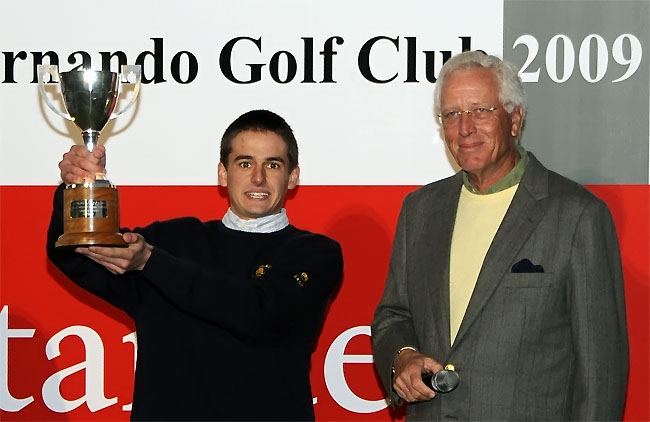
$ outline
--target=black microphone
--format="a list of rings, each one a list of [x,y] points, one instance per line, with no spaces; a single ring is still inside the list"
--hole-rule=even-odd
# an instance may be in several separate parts
[[[459,385],[459,375],[453,368],[453,366],[447,365],[444,369],[434,374],[432,373],[422,374],[422,381],[430,388],[438,393],[447,393],[452,391]]]

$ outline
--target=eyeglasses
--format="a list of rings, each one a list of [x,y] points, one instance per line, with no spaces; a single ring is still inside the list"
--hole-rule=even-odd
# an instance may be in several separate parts
[[[441,124],[445,126],[450,126],[456,124],[461,121],[461,116],[465,114],[475,123],[481,123],[487,121],[490,117],[492,112],[502,107],[477,107],[470,110],[451,110],[437,115]]]

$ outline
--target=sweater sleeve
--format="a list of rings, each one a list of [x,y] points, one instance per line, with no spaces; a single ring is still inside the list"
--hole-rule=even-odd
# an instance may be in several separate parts
[[[120,309],[131,315],[135,312],[139,299],[137,290],[135,273],[128,273],[124,275],[114,275],[100,265],[68,248],[56,248],[55,244],[58,238],[63,232],[63,193],[65,185],[61,184],[55,192],[53,203],[53,209],[49,226],[46,245],[47,255],[51,262],[76,284]]]
[[[340,245],[329,238],[305,232],[278,246],[252,278],[239,278],[218,270],[208,268],[192,260],[176,256],[159,247],[154,248],[151,256],[140,276],[156,288],[171,302],[185,312],[223,328],[238,336],[251,341],[285,340],[289,338],[293,341],[312,341],[322,320],[329,298],[341,279],[343,266]],[[302,332],[304,337],[296,339],[296,332]]]

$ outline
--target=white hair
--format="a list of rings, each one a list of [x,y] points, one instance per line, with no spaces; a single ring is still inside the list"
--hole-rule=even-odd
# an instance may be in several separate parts
[[[519,107],[522,111],[522,125],[525,115],[527,102],[522,82],[519,76],[517,67],[513,64],[502,60],[495,56],[489,55],[481,51],[466,51],[449,59],[443,66],[441,70],[435,85],[434,96],[434,111],[437,116],[441,111],[441,95],[445,81],[452,73],[458,70],[476,67],[480,67],[493,69],[499,86],[499,99],[508,113],[512,113],[515,108]]]

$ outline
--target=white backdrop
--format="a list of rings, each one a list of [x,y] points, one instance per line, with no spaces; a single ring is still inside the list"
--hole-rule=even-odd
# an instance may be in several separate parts
[[[275,1],[207,2],[197,0],[161,3],[150,1],[67,1],[62,6],[46,2],[14,2],[5,6],[13,17],[0,27],[1,51],[15,54],[26,52],[26,59],[11,60],[7,53],[0,55],[1,104],[0,185],[57,184],[56,161],[80,135],[75,127],[43,107],[33,78],[34,52],[54,51],[59,57],[59,71],[69,71],[82,63],[80,55],[74,56],[74,64],[68,64],[68,55],[83,50],[92,58],[92,68],[101,68],[101,52],[124,51],[130,65],[144,51],[155,53],[155,43],[162,47],[156,56],[166,82],[143,85],[136,110],[111,122],[101,135],[109,150],[109,178],[119,185],[214,185],[219,139],[226,126],[240,114],[252,108],[267,108],[282,114],[295,130],[301,150],[302,184],[313,185],[418,185],[449,175],[452,171],[438,133],[432,110],[433,84],[425,78],[425,51],[433,51],[435,75],[442,63],[442,51],[461,52],[462,37],[470,37],[472,46],[501,56],[503,4],[499,1],[465,1],[442,11],[437,3],[426,1],[397,2],[389,1]],[[261,48],[248,39],[234,44],[231,63],[234,76],[240,80],[250,80],[251,65],[263,64],[260,82],[240,85],[225,78],[218,61],[225,44],[239,36],[259,40]],[[269,68],[273,55],[283,50],[295,57],[297,72],[294,79],[286,84],[273,81]],[[368,62],[373,76],[384,81],[396,75],[392,82],[379,84],[366,80],[359,67],[359,55],[365,43],[376,37],[388,37],[371,44]],[[173,57],[177,56],[180,80],[187,81],[190,56],[189,51],[199,65],[195,80],[186,84],[176,82],[171,73]],[[324,45],[330,37],[340,37],[332,44],[331,83],[324,83]],[[288,53],[278,54],[280,80],[287,80]],[[155,56],[149,55],[144,59],[146,77],[153,78]],[[313,62],[313,83],[303,83],[305,62]],[[418,82],[406,82],[409,56]],[[16,160],[28,151],[36,151],[36,160]],[[313,54],[305,54],[305,38],[313,39]],[[12,67],[15,83],[7,83],[8,69]],[[110,70],[117,71],[117,59]]]

